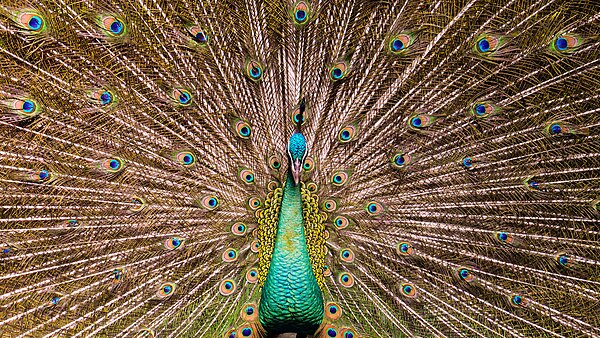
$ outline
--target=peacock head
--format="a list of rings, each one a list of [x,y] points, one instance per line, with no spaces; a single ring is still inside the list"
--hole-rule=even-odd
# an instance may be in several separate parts
[[[307,147],[306,140],[303,134],[296,132],[290,138],[288,144],[288,154],[290,158],[291,170],[295,184],[299,185],[300,175],[307,152]]]

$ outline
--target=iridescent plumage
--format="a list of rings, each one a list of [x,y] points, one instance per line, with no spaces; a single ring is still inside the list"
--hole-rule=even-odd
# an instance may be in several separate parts
[[[1,0],[0,15],[0,337],[307,337],[332,338],[381,337],[600,337],[600,232],[600,113],[599,3],[585,0],[330,1],[318,0],[95,1]]]

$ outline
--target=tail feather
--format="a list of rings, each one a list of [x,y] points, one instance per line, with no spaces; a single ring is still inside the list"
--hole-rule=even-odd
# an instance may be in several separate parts
[[[321,209],[328,212],[324,296],[327,315],[318,335],[391,337],[588,336],[600,335],[600,320],[594,316],[600,292],[598,231],[599,113],[598,5],[589,1],[470,1],[448,2],[281,1],[127,2],[15,1],[0,4],[0,308],[0,329],[19,336],[224,336],[252,327],[254,336],[264,336],[257,318],[247,307],[259,305],[260,285],[250,273],[258,264],[257,216],[271,191],[285,181],[288,158],[286,144],[290,134],[300,128],[310,146],[302,181],[315,183]],[[303,121],[294,121],[302,98],[307,103]],[[295,15],[300,4],[307,17]],[[326,308],[337,305],[340,317]]]

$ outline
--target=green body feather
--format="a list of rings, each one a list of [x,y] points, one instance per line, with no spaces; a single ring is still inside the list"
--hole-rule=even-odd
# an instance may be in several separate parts
[[[294,185],[292,178],[289,174],[285,186],[280,210],[278,226],[272,258],[266,281],[262,292],[259,310],[259,318],[264,328],[271,332],[292,332],[313,333],[320,325],[324,315],[322,294],[311,266],[305,235],[304,222],[302,211],[302,197],[299,185]]]

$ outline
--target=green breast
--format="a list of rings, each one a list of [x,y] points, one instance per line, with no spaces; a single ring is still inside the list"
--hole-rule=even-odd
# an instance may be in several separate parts
[[[288,175],[283,194],[274,248],[271,262],[261,296],[259,308],[259,319],[264,328],[270,333],[295,332],[312,334],[320,325],[324,315],[323,298],[311,266],[305,236],[302,209],[302,200],[300,188],[293,185],[293,179]]]

